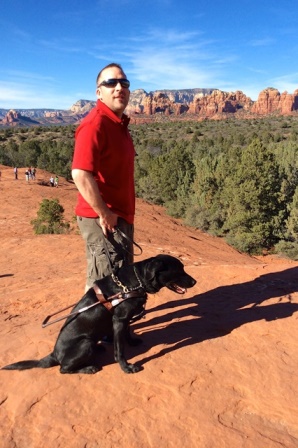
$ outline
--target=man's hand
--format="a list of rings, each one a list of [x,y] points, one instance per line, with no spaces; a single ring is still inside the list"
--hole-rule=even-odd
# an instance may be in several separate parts
[[[99,223],[102,229],[105,236],[107,237],[109,232],[113,232],[114,231],[118,221],[118,215],[114,213],[108,208],[106,204],[103,200],[100,193],[96,182],[92,173],[91,172],[77,169],[73,169],[72,172],[72,176],[75,183],[79,191],[84,198],[98,215],[99,217]]]
[[[107,237],[109,232],[111,232],[115,231],[115,227],[117,226],[118,220],[118,215],[112,212],[108,209],[108,213],[102,216],[99,216],[99,223],[105,236]]]

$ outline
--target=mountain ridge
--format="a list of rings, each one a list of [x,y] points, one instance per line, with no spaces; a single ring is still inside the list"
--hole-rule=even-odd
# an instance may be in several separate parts
[[[130,100],[125,112],[132,118],[132,123],[137,123],[153,117],[158,118],[167,117],[167,118],[200,120],[205,119],[225,119],[232,116],[238,118],[254,118],[271,114],[284,115],[296,115],[298,111],[298,88],[292,93],[285,92],[281,93],[273,87],[268,87],[260,92],[256,102],[239,90],[232,93],[210,88],[202,88],[171,90],[165,89],[147,93],[143,88],[131,92]],[[95,100],[79,99],[68,110],[47,108],[29,109],[0,109],[0,127],[45,125],[58,124],[78,124],[81,120],[96,104]]]

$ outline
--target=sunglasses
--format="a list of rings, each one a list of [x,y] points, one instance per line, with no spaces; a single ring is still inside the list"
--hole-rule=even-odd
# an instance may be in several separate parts
[[[120,78],[122,79],[112,78],[110,79],[108,79],[101,82],[98,87],[103,86],[110,88],[116,87],[117,84],[120,83],[121,87],[125,88],[129,88],[130,84],[130,82],[128,79]]]

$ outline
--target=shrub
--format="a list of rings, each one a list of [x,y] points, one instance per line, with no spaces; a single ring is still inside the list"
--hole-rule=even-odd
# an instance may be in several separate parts
[[[64,214],[64,209],[57,198],[53,200],[45,199],[41,202],[39,209],[37,213],[37,218],[31,221],[35,234],[64,234],[69,232],[70,227],[69,223],[64,221],[63,212]]]
[[[283,240],[276,244],[275,248],[275,252],[281,256],[295,260],[298,260],[298,243],[294,241],[295,242],[285,241]]]

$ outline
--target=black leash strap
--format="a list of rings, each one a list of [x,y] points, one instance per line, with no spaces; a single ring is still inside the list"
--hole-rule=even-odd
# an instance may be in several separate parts
[[[143,252],[141,246],[131,239],[117,226],[115,226],[115,232],[119,233],[123,239],[127,240],[130,243],[138,248],[140,252],[136,254],[131,252],[127,250],[124,244],[122,244],[122,248],[128,253],[133,256],[140,256]],[[106,238],[104,236],[103,240],[103,244],[110,269],[110,272],[113,273],[114,271],[107,244]],[[100,227],[99,220],[96,220],[97,225]]]
[[[137,254],[133,253],[132,255],[137,256],[141,255],[143,252],[143,251],[140,245],[135,242],[135,241],[130,239],[119,227],[116,227],[116,231],[121,235],[123,239],[125,239],[134,245],[138,248],[140,252]],[[124,250],[126,250],[124,246]]]
[[[125,245],[122,245],[123,250],[124,250],[128,253],[130,253],[130,255],[137,256],[141,255],[143,252],[143,251],[140,245],[138,245],[135,241],[130,239],[117,225],[115,228],[115,232],[118,232],[121,236],[122,238],[127,240],[128,242],[133,244],[134,245],[138,248],[140,252],[137,254],[132,253],[128,251],[125,247]],[[107,244],[106,238],[104,238],[103,241],[103,243],[107,259],[109,264],[110,270],[110,271],[113,275],[114,271],[113,266],[112,267],[112,262],[110,257],[109,250]]]

